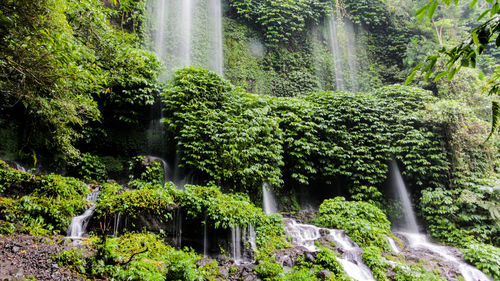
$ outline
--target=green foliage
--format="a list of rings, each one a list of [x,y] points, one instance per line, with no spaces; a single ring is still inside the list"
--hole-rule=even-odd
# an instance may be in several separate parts
[[[208,268],[213,266],[209,263],[203,267],[196,264],[202,258],[190,250],[180,251],[176,250],[170,246],[166,245],[156,236],[150,233],[139,234],[135,233],[128,233],[118,238],[107,239],[104,246],[105,257],[94,256],[86,260],[88,271],[92,276],[112,278],[115,280],[183,280],[187,281],[196,280],[204,280],[214,273]]]
[[[0,187],[4,188],[2,195],[13,197],[9,198],[0,197],[0,221],[7,226],[6,231],[10,232],[14,231],[27,232],[33,235],[44,235],[54,233],[63,233],[65,232],[73,217],[83,212],[87,207],[87,202],[83,198],[89,193],[89,189],[84,183],[73,178],[58,176],[60,175],[33,175],[18,171],[8,167],[4,162],[0,162]],[[15,223],[19,223],[17,229],[13,229]],[[16,188],[15,192],[11,191]]]
[[[465,256],[464,258],[486,274],[490,276],[495,280],[500,279],[500,248],[495,247],[491,245],[483,244],[468,244],[467,248],[461,249]]]
[[[393,157],[401,161],[404,167],[403,174],[414,181],[410,182],[410,188],[421,188],[425,186],[444,186],[449,180],[446,176],[449,166],[445,148],[441,144],[438,126],[421,117],[426,108],[424,104],[436,101],[429,92],[400,86],[385,87],[368,94],[353,94],[341,92],[328,92],[312,93],[302,98],[285,99],[259,96],[236,91],[229,92],[229,87],[222,91],[210,85],[224,84],[217,76],[196,69],[188,68],[178,73],[174,80],[174,84],[184,81],[185,86],[175,86],[163,97],[167,108],[165,121],[168,129],[175,137],[181,156],[180,165],[197,173],[203,181],[216,184],[231,190],[244,191],[259,190],[264,181],[278,188],[284,179],[289,188],[319,182],[332,186],[335,181],[347,181],[343,191],[358,200],[368,200],[372,203],[380,204],[382,197],[380,189],[387,177],[387,162]],[[211,87],[213,91],[211,100],[208,92]],[[195,104],[192,98],[200,96]]]
[[[386,260],[382,256],[382,250],[375,246],[371,246],[363,248],[363,252],[362,257],[363,261],[372,271],[373,276],[378,280],[383,281],[388,280],[386,276],[387,267]]]
[[[333,274],[336,279],[342,280],[346,279],[345,275],[344,274],[344,270],[342,266],[337,259],[337,254],[332,250],[327,248],[323,248],[318,251],[316,258],[315,263],[319,265],[323,268],[329,271]]]
[[[244,95],[233,92],[229,93],[231,88],[229,84],[214,73],[204,70],[192,68],[186,68],[177,72],[172,83],[172,87],[164,97],[166,108],[165,121],[168,129],[174,133],[180,155],[180,165],[188,169],[195,171],[210,182],[233,190],[258,189],[264,181],[278,186],[281,182],[279,168],[281,164],[281,156],[280,133],[276,119],[268,116],[269,108],[261,106],[264,100],[253,100]],[[246,105],[242,100],[251,103],[256,103]]]
[[[88,182],[93,181],[101,182],[105,180],[107,176],[104,164],[100,160],[98,156],[92,155],[88,153],[81,154],[79,159],[70,164],[70,169],[69,173],[75,176]]]
[[[316,278],[315,272],[307,268],[302,268],[291,271],[285,273],[284,280],[291,281],[317,281],[321,280],[317,277]]]
[[[422,280],[435,281],[443,281],[447,279],[440,277],[433,272],[426,271],[422,265],[415,265],[409,264],[397,263],[394,269],[396,273],[393,280],[402,281]]]
[[[328,15],[332,8],[329,0],[314,1],[306,0],[295,1],[283,0],[268,0],[264,1],[250,0],[232,0],[230,3],[231,7],[235,8],[239,16],[252,22],[256,23],[259,28],[263,30],[264,38],[271,44],[285,43],[293,37],[299,35],[307,30],[311,23],[318,23],[323,16]]]
[[[444,62],[446,69],[435,76],[435,81],[447,77],[450,81],[462,67],[467,67],[476,68],[477,62],[489,45],[493,45],[497,49],[500,45],[499,35],[500,33],[500,23],[497,18],[500,13],[500,5],[498,0],[485,0],[490,4],[486,4],[477,20],[480,24],[471,30],[467,39],[455,45],[450,48],[442,47],[438,55],[431,55],[427,57],[425,61],[414,67],[406,80],[406,84],[410,84],[417,72],[425,73],[426,82],[436,70],[440,60]],[[427,14],[431,20],[439,4],[445,4],[449,6],[453,3],[458,6],[459,1],[443,0],[430,0],[416,12],[416,16],[420,21]],[[488,80],[485,87],[483,88],[483,92],[488,92],[488,95],[498,97],[500,90],[500,85],[497,78],[500,76],[500,66],[497,66],[494,72]],[[491,122],[492,128],[487,140],[496,133],[499,124],[500,112],[498,109],[498,101],[492,99],[492,115]],[[470,6],[471,10],[475,7],[478,1],[472,0]]]
[[[136,156],[131,159],[128,163],[129,177],[130,180],[137,180],[145,182],[149,182],[155,184],[163,185],[165,174],[164,176],[163,162],[159,159],[146,156]]]
[[[24,120],[23,131],[25,135],[23,139],[25,143],[23,152],[35,155],[32,150],[49,150],[73,157],[78,154],[72,143],[80,136],[76,129],[90,120],[98,120],[99,114],[96,104],[88,94],[99,85],[101,78],[99,68],[91,67],[94,59],[86,46],[75,39],[65,14],[67,2],[63,0],[45,0],[43,1],[3,1],[1,7],[3,19],[0,31],[0,76],[1,108],[10,112],[24,112],[20,115]]]
[[[72,249],[64,251],[56,257],[55,258],[55,262],[56,260],[60,267],[61,266],[67,267],[77,272],[85,274],[84,273],[86,272],[85,267],[85,258],[86,258],[85,254],[81,249],[77,248],[72,248]]]
[[[390,223],[384,213],[376,207],[368,203],[364,202],[347,201],[342,197],[326,200],[321,204],[318,215],[315,222],[324,227],[331,228],[337,228],[346,230],[346,232],[356,243],[362,247],[375,246],[384,249],[388,247],[384,235],[390,233]]]
[[[153,186],[149,184],[139,189],[125,191],[118,194],[114,193],[120,191],[113,188],[106,190],[98,199],[96,212],[99,217],[110,217],[110,215],[119,213],[134,218],[138,215],[143,213],[163,216],[166,222],[172,218],[170,213],[176,205],[175,199],[172,194],[171,190],[176,188],[171,183],[167,188],[163,188],[160,186]]]
[[[428,189],[423,191],[420,201],[420,207],[423,215],[428,225],[429,230],[434,237],[448,244],[459,246],[464,246],[473,241],[490,243],[498,246],[500,242],[498,239],[500,230],[498,217],[495,216],[494,210],[498,210],[498,191],[487,191],[487,189],[476,188],[471,190],[465,189],[458,189],[446,190],[440,188],[432,190]]]

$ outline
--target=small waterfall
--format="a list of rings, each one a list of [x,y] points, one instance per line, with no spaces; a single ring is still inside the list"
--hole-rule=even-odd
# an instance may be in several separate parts
[[[223,47],[222,14],[221,0],[205,0],[201,1],[187,0],[150,0],[148,3],[149,19],[153,48],[156,53],[166,68],[167,72],[160,78],[164,80],[168,79],[174,69],[188,65],[193,65],[206,68],[216,72],[221,76],[223,73]]]
[[[115,213],[113,228],[113,236],[116,237],[118,236],[119,229],[121,216],[121,213],[117,213],[116,215]]]
[[[247,228],[247,235],[246,239],[250,245],[250,246],[253,251],[257,250],[256,239],[256,233],[254,228],[252,224],[249,224]]]
[[[174,212],[173,234],[174,242],[175,247],[180,248],[181,248],[182,244],[182,211],[180,207]]]
[[[167,162],[163,159],[159,157],[147,155],[145,156],[146,164],[150,164],[154,161],[159,161],[162,163],[163,173],[163,187],[167,181],[171,180],[169,174],[170,167],[169,166]]]
[[[343,13],[345,13],[337,9],[325,23],[328,47],[333,58],[333,64],[335,72],[335,76],[336,90],[344,90],[359,91],[359,73],[356,36],[354,25]]]
[[[342,255],[338,260],[341,264],[344,270],[345,274],[355,280],[375,281],[370,269],[364,264],[362,260],[362,256],[363,250],[353,241],[347,236],[343,230],[329,230],[329,235],[333,240],[338,248],[340,248]]]
[[[401,252],[400,251],[396,243],[392,237],[386,237],[386,239],[392,251],[392,252],[397,254]]]
[[[294,220],[286,217],[284,220],[285,229],[288,235],[292,237],[292,242],[297,246],[303,247],[312,252],[317,250],[317,249],[314,243],[323,236],[328,236],[329,239],[335,243],[337,247],[343,256],[336,258],[342,266],[346,275],[354,280],[363,281],[368,281],[375,280],[372,275],[370,269],[362,262],[362,249],[345,234],[345,231],[320,228],[312,225],[302,224],[298,223]]]
[[[208,257],[208,227],[207,216],[205,212],[205,215],[203,231],[204,238],[203,239],[203,255],[204,257]]]
[[[403,220],[400,231],[401,230],[405,232],[419,233],[419,228],[416,219],[415,213],[414,213],[409,194],[407,190],[396,161],[392,160],[390,167],[391,181],[391,185],[396,194],[398,201],[402,203],[403,210],[402,211]]]
[[[397,234],[404,237],[408,242],[407,251],[419,251],[431,255],[433,259],[441,259],[446,262],[452,263],[463,277],[465,281],[492,281],[494,280],[476,268],[468,264],[459,257],[453,249],[453,248],[432,243],[428,239],[424,234],[401,232]]]
[[[432,258],[439,258],[447,262],[454,264],[463,277],[465,281],[490,281],[492,279],[474,267],[468,264],[460,258],[453,252],[453,248],[431,243],[425,235],[419,232],[419,228],[416,219],[411,203],[411,201],[395,159],[391,163],[391,184],[395,190],[399,201],[403,204],[403,225],[401,228],[402,232],[396,233],[402,236],[408,241],[408,245],[405,251],[418,251],[424,253],[432,253]]]
[[[292,237],[294,244],[300,246],[305,247],[309,251],[316,251],[316,247],[313,243],[321,237],[320,228],[312,225],[302,224],[297,223],[295,220],[287,218],[283,220],[287,234]]]
[[[92,204],[90,208],[86,210],[83,214],[79,216],[73,217],[72,221],[68,228],[67,237],[73,239],[81,239],[86,232],[86,228],[91,217],[94,212],[96,207],[94,203],[95,203],[99,194],[99,188],[95,188],[88,196],[87,194],[86,200],[91,202]]]
[[[236,265],[242,264],[243,261],[241,247],[241,230],[239,226],[237,226],[231,229],[231,238],[232,256],[234,261]]]
[[[278,210],[276,200],[274,195],[270,189],[269,185],[265,182],[262,187],[263,199],[263,203],[264,213],[267,214],[278,213]]]

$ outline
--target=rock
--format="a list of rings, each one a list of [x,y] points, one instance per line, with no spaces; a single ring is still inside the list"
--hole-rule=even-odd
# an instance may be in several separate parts
[[[331,276],[332,278],[332,273],[328,272],[330,271],[324,270],[320,270],[322,271],[317,272],[316,276],[320,279],[323,280],[330,280]]]
[[[305,256],[306,261],[314,262],[315,261],[315,257],[313,253],[309,252],[307,252],[306,251]]]
[[[15,253],[20,251],[20,247],[16,246],[14,246],[13,248],[12,246],[12,251],[15,252]]]

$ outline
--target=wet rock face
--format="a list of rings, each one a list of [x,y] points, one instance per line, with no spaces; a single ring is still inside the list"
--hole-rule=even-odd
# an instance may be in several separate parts
[[[74,280],[84,280],[68,270],[61,268],[51,259],[70,247],[64,244],[64,240],[51,240],[47,238],[40,238],[23,235],[15,235],[10,237],[0,237],[0,280],[23,280],[27,278],[33,277],[37,280],[42,281],[65,280],[71,281]]]

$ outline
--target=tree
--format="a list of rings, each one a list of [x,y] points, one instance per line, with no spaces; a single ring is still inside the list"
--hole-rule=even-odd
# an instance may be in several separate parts
[[[500,45],[500,7],[499,0],[485,0],[483,10],[477,20],[480,24],[471,30],[466,40],[456,45],[449,49],[445,47],[439,50],[439,54],[430,56],[423,62],[414,67],[406,80],[406,84],[410,83],[418,72],[425,73],[425,78],[426,82],[435,71],[438,61],[444,61],[445,66],[445,70],[437,74],[434,79],[436,81],[446,76],[450,81],[458,71],[463,67],[470,67],[475,68],[478,59],[488,47],[492,45],[497,49]],[[500,91],[500,66],[497,66],[495,71],[491,74],[482,93],[486,93],[492,97],[492,109],[491,132],[488,139],[495,133],[500,124],[500,104],[497,99]],[[438,6],[444,4],[449,6],[453,4],[458,5],[460,0],[429,0],[427,4],[421,7],[416,13],[417,18],[420,20],[424,18],[426,14],[431,20]],[[478,4],[478,0],[471,0],[470,7],[472,10]]]

